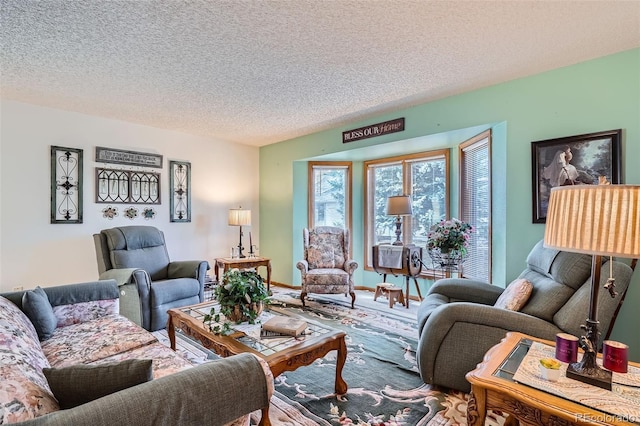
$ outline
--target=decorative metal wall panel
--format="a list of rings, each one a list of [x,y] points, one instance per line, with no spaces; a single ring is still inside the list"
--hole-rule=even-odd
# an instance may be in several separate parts
[[[186,162],[170,161],[170,222],[191,222],[191,208],[190,163]]]
[[[56,146],[51,146],[51,224],[66,223],[83,223],[83,150]]]
[[[160,204],[160,174],[158,173],[137,171],[96,168],[96,203],[125,203],[148,204]]]

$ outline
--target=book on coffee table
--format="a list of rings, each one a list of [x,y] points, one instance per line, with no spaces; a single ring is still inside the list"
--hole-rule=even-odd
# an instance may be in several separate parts
[[[278,315],[271,318],[262,324],[262,330],[273,333],[277,333],[284,335],[296,337],[304,333],[308,325],[305,320]]]

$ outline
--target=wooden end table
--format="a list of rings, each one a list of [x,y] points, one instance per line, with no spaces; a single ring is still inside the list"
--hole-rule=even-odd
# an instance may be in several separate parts
[[[539,339],[520,333],[509,332],[500,343],[489,350],[477,368],[466,375],[467,380],[471,383],[471,393],[467,408],[467,425],[483,425],[488,409],[497,410],[509,414],[504,426],[519,425],[554,425],[558,426],[571,425],[633,425],[621,418],[560,397],[513,381],[512,377],[525,354],[516,354],[523,346],[523,341],[540,342],[554,347],[555,342]],[[514,361],[509,368],[503,367],[510,361]],[[639,366],[639,364],[630,362],[629,364]]]
[[[238,330],[227,336],[212,333],[204,323],[204,315],[209,313],[212,307],[216,307],[216,312],[219,312],[219,306],[215,300],[194,305],[168,310],[169,317],[167,330],[171,346],[175,351],[175,333],[177,329],[201,342],[203,346],[224,357],[247,352],[255,354],[266,361],[275,377],[286,371],[293,371],[302,366],[306,366],[333,350],[337,351],[335,382],[335,393],[341,395],[346,394],[348,387],[342,376],[342,371],[346,361],[347,352],[344,332],[330,328],[322,324],[307,320],[308,328],[303,336],[297,338],[286,336],[282,338],[267,338],[253,337]],[[272,314],[290,316],[284,309],[271,306],[267,311]],[[261,325],[257,325],[258,333]]]
[[[219,258],[215,259],[214,272],[219,283],[221,280],[222,276],[227,270],[235,268],[242,269],[264,267],[267,269],[267,290],[268,294],[271,294],[270,290],[271,278],[271,262],[269,258],[263,257],[248,257],[244,258]],[[222,269],[222,274],[218,274],[220,269]]]

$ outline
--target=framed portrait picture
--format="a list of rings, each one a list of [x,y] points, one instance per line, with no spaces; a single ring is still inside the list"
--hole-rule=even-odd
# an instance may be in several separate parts
[[[596,185],[603,176],[609,182],[615,184],[621,183],[621,129],[531,142],[532,162],[532,193],[533,223],[545,223],[550,191],[552,187],[570,185]]]

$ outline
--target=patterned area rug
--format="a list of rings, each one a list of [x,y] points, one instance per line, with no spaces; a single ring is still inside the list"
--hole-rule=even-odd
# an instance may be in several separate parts
[[[302,309],[298,292],[275,287],[273,299],[297,315],[345,331],[348,355],[342,375],[349,387],[347,394],[338,396],[334,392],[335,366],[336,353],[332,352],[310,365],[278,376],[275,383],[275,392],[269,417],[274,426],[295,425],[307,426],[320,425],[324,426],[348,424],[361,425],[426,426],[465,425],[467,394],[455,391],[444,392],[422,382],[416,363],[417,327],[415,316],[400,306],[391,310],[386,303],[356,305],[356,309],[349,309],[349,300],[330,296],[310,295],[306,308]],[[178,348],[195,364],[217,357],[186,336],[178,335]],[[489,412],[486,425],[502,425],[505,421],[499,414]],[[167,333],[163,330],[155,334],[168,345]]]

